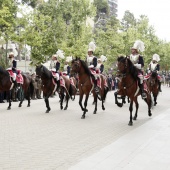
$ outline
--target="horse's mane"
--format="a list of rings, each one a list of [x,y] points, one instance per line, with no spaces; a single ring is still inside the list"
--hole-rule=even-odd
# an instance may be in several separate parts
[[[45,77],[52,78],[52,74],[51,71],[49,71],[43,64],[42,66],[45,74],[47,76]]]
[[[8,71],[4,69],[0,66],[0,73],[4,75],[9,76],[9,75]]]
[[[124,65],[127,60],[129,68],[129,72],[135,81],[136,80],[138,79],[138,75],[139,69],[134,66],[134,65],[129,58],[121,56],[117,58],[119,59],[116,61],[124,63]]]
[[[79,60],[81,64],[84,69],[85,73],[90,76],[92,76],[92,74],[89,69],[85,61],[80,59],[81,58],[77,58],[73,60],[72,63],[75,61],[78,61]]]
[[[157,74],[154,70],[151,75],[154,79],[155,78],[157,77]]]

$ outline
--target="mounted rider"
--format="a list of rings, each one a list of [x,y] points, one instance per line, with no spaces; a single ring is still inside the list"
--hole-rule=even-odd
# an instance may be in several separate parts
[[[10,52],[8,57],[9,61],[9,68],[7,70],[13,74],[11,74],[12,80],[13,82],[15,87],[17,87],[16,77],[17,75],[17,62],[14,58],[14,53],[12,52]]]
[[[136,40],[132,48],[131,49],[131,53],[129,57],[129,58],[134,65],[135,67],[139,69],[138,75],[139,81],[138,80],[138,85],[140,89],[142,98],[146,98],[146,92],[145,94],[144,90],[143,79],[144,81],[143,71],[144,63],[143,56],[140,55],[139,52],[143,52],[145,48],[144,43],[140,40]]]
[[[60,62],[58,58],[64,59],[64,55],[63,51],[59,49],[56,53],[57,54],[53,54],[52,57],[51,64],[50,65],[50,69],[51,69],[54,80],[57,85],[57,91],[60,85],[60,78],[58,77],[60,77],[59,73],[60,67]]]
[[[64,69],[63,73],[67,76],[68,76],[69,79],[70,75],[70,71],[71,67],[70,68],[69,64],[72,60],[72,56],[68,56],[70,57],[66,57],[65,66],[64,64]]]
[[[96,93],[100,92],[99,91],[98,87],[97,86],[97,79],[96,72],[97,60],[97,56],[96,58],[93,54],[96,48],[96,46],[94,42],[90,42],[89,44],[88,53],[86,60],[87,65],[91,72],[94,76],[93,78],[94,84],[94,88]]]
[[[100,74],[102,74],[104,70],[104,66],[103,61],[104,63],[107,59],[106,56],[102,55],[101,56],[97,61],[98,61],[96,68],[96,72]]]
[[[160,61],[160,56],[158,54],[154,54],[152,57],[152,60],[149,65],[149,71],[154,72],[156,72],[158,74],[158,71],[160,70],[160,66],[158,62]],[[161,77],[159,75],[157,75],[159,86],[159,91],[162,92],[161,87]]]

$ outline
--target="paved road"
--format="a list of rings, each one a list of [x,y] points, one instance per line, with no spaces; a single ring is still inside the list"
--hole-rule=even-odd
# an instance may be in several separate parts
[[[52,109],[50,113],[45,113],[46,108],[43,100],[35,100],[31,102],[31,108],[26,107],[27,103],[24,101],[22,109],[17,107],[18,103],[12,103],[12,108],[10,111],[6,110],[8,104],[0,104],[0,169],[11,170],[64,170],[76,165],[81,160],[86,158],[112,143],[146,123],[148,123],[154,118],[170,108],[170,88],[166,87],[163,87],[163,91],[158,98],[158,105],[152,109],[153,116],[150,118],[147,114],[147,107],[140,97],[139,102],[140,106],[139,111],[138,120],[134,122],[133,128],[128,126],[129,117],[128,104],[127,104],[122,108],[118,108],[114,103],[114,92],[109,92],[106,103],[105,104],[106,110],[102,111],[100,102],[98,106],[98,111],[96,115],[92,115],[94,107],[92,104],[92,97],[91,95],[88,104],[88,112],[85,120],[80,119],[82,114],[82,112],[78,104],[78,96],[75,101],[70,101],[68,111],[60,110],[59,101],[58,97],[54,98],[50,98],[50,104]]]

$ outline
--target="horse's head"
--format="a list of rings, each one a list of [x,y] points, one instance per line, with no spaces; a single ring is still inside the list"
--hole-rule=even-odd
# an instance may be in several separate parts
[[[37,67],[36,65],[36,69],[35,72],[36,70],[36,75],[40,76],[41,77],[44,71],[43,69],[43,65],[38,65]]]
[[[75,58],[77,59],[73,59],[71,63],[71,74],[79,73],[80,71],[81,63],[79,58]]]
[[[156,85],[154,84],[158,81],[157,76],[157,72],[155,71],[154,70],[151,74],[149,81],[150,81],[151,86]]]
[[[124,74],[125,72],[126,74],[127,66],[127,57],[120,56],[119,58],[118,56],[117,63],[118,61],[117,65],[118,69],[119,72]]]

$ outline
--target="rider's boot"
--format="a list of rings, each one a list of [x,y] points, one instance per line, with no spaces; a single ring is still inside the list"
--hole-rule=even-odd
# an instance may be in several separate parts
[[[97,78],[95,78],[94,83],[94,89],[96,94],[100,93],[99,92],[99,89],[97,85]]]
[[[143,99],[147,97],[145,92],[144,89],[143,84],[139,84],[139,88],[140,88],[141,95]]]
[[[158,82],[159,88],[158,86],[159,92],[162,92],[161,87],[161,82],[159,80]]]

